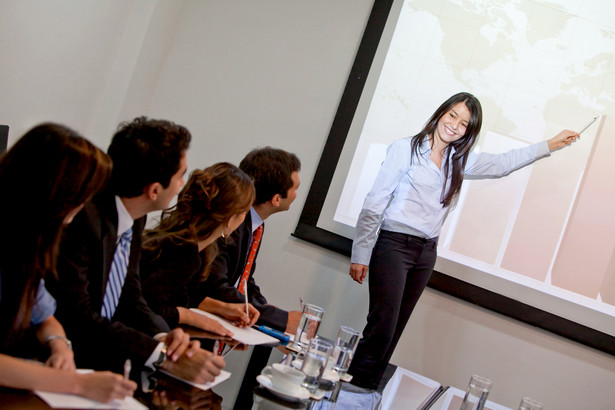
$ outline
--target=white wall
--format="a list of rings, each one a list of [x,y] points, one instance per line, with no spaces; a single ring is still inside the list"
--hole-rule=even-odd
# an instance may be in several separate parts
[[[191,169],[226,160],[237,163],[252,147],[272,145],[297,153],[302,161],[302,189],[290,211],[270,218],[258,262],[257,279],[271,303],[287,308],[297,308],[299,297],[328,309],[320,332],[331,337],[341,323],[362,329],[367,311],[367,288],[348,279],[348,259],[289,236],[296,224],[373,2],[366,0],[284,0],[132,1],[108,0],[20,1],[0,0],[0,123],[11,125],[10,142],[41,120],[53,120],[73,126],[105,149],[116,123],[142,114],[170,119],[187,126],[195,137],[188,157]],[[447,384],[464,389],[473,372],[489,377],[495,382],[490,399],[515,409],[524,394],[544,401],[548,409],[612,409],[615,405],[615,358],[428,289],[420,300],[392,362]],[[237,375],[244,364],[240,351],[232,356],[229,365]],[[235,389],[240,376],[221,386],[225,389]]]

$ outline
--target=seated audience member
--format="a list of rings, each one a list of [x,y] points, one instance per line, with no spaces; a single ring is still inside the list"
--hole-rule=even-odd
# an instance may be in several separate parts
[[[44,277],[55,275],[59,241],[64,225],[68,224],[88,200],[105,185],[111,173],[111,161],[108,156],[72,130],[58,124],[46,123],[32,128],[8,151],[0,158],[0,188],[7,196],[0,203],[0,274],[0,385],[13,388],[75,394],[104,402],[131,396],[136,388],[135,383],[111,372],[77,373],[70,341],[66,336],[63,328],[54,315],[56,303],[44,286]],[[12,356],[18,353],[34,358],[33,351],[24,351],[31,341],[48,348],[49,355],[44,365]]]
[[[283,331],[294,333],[302,313],[298,311],[289,312],[269,304],[256,283],[253,275],[264,226],[264,221],[273,214],[288,210],[291,204],[295,200],[300,182],[299,174],[300,162],[296,155],[280,149],[266,148],[252,150],[241,162],[239,168],[253,179],[256,192],[256,200],[239,228],[232,233],[229,240],[218,242],[219,252],[211,267],[208,279],[199,286],[199,298],[209,297],[232,303],[244,300],[243,289],[246,281],[249,300],[260,313],[258,323]]]
[[[217,253],[216,241],[221,237],[226,238],[242,223],[254,200],[255,195],[252,181],[242,170],[228,163],[219,163],[202,170],[195,170],[180,193],[176,205],[162,213],[160,222],[157,227],[145,234],[140,269],[144,297],[153,310],[163,316],[171,327],[186,324],[225,336],[233,336],[230,332],[216,321],[194,312],[188,308],[198,306],[202,309],[247,326],[253,325],[260,314],[252,305],[248,305],[250,317],[246,312],[246,303],[227,303],[207,297],[203,302],[197,298],[198,283],[206,278],[211,264]]]
[[[224,360],[200,348],[198,341],[190,342],[188,335],[180,329],[171,330],[164,319],[152,311],[142,296],[138,266],[141,252],[141,237],[148,212],[165,209],[184,183],[183,176],[186,170],[186,153],[191,137],[187,129],[171,122],[140,117],[129,123],[122,123],[107,151],[113,162],[113,170],[108,188],[88,203],[67,229],[61,245],[58,261],[59,281],[48,287],[58,302],[57,316],[75,343],[75,360],[79,366],[97,369],[121,369],[126,359],[130,358],[134,367],[161,368],[185,379],[201,383],[212,381],[224,366]]]

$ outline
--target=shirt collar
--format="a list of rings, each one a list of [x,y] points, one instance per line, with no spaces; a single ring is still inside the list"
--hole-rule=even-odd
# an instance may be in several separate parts
[[[427,156],[427,159],[428,158],[431,152],[431,148],[430,144],[429,137],[425,137],[421,143],[418,150],[420,155],[424,157]],[[449,157],[453,157],[452,156],[456,151],[455,147],[451,147],[451,151],[450,152]]]
[[[133,226],[134,221],[125,207],[119,196],[115,196],[115,200],[117,211],[118,216],[117,237],[118,240],[121,236],[121,235]]]
[[[250,209],[251,220],[252,222],[252,232],[254,232],[258,227],[264,223],[264,222],[252,206]]]

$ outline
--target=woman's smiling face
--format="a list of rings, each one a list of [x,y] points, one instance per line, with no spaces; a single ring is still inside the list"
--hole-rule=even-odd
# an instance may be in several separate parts
[[[434,142],[437,146],[441,144],[445,146],[453,142],[458,140],[464,136],[471,117],[470,111],[464,102],[460,102],[455,105],[439,119],[434,135]]]

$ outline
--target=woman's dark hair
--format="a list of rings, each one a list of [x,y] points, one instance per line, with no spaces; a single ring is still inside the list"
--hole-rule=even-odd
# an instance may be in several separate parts
[[[48,274],[56,275],[56,263],[62,230],[68,215],[105,187],[112,173],[112,163],[108,156],[74,131],[62,125],[51,123],[45,123],[32,128],[6,152],[0,158],[0,190],[5,196],[0,203],[0,268],[1,282],[0,345],[12,343],[29,326],[33,304],[37,293],[40,280]]]
[[[153,229],[147,232],[143,242],[143,248],[152,251],[154,255],[158,256],[164,241],[169,241],[175,244],[191,243],[195,244],[211,236],[222,225],[226,223],[235,215],[249,210],[255,198],[255,192],[253,183],[250,177],[234,165],[227,163],[217,163],[203,170],[197,170],[193,171],[187,183],[179,193],[177,203],[172,207],[162,213],[160,223]],[[207,269],[217,253],[215,242],[206,249],[206,266],[203,272],[204,277],[207,273]]]
[[[433,136],[441,117],[451,110],[457,103],[465,103],[470,112],[470,119],[463,137],[449,144],[445,150],[444,155],[445,160],[443,166],[442,171],[445,176],[451,175],[450,184],[445,183],[442,188],[441,203],[444,207],[449,206],[452,202],[459,194],[464,176],[464,170],[467,160],[469,154],[478,137],[482,124],[482,108],[478,99],[470,93],[462,92],[452,96],[443,103],[432,115],[421,132],[412,137],[411,145],[412,149],[412,157],[419,155],[419,147],[427,137],[433,147]],[[454,148],[454,153],[451,157],[450,153]]]

